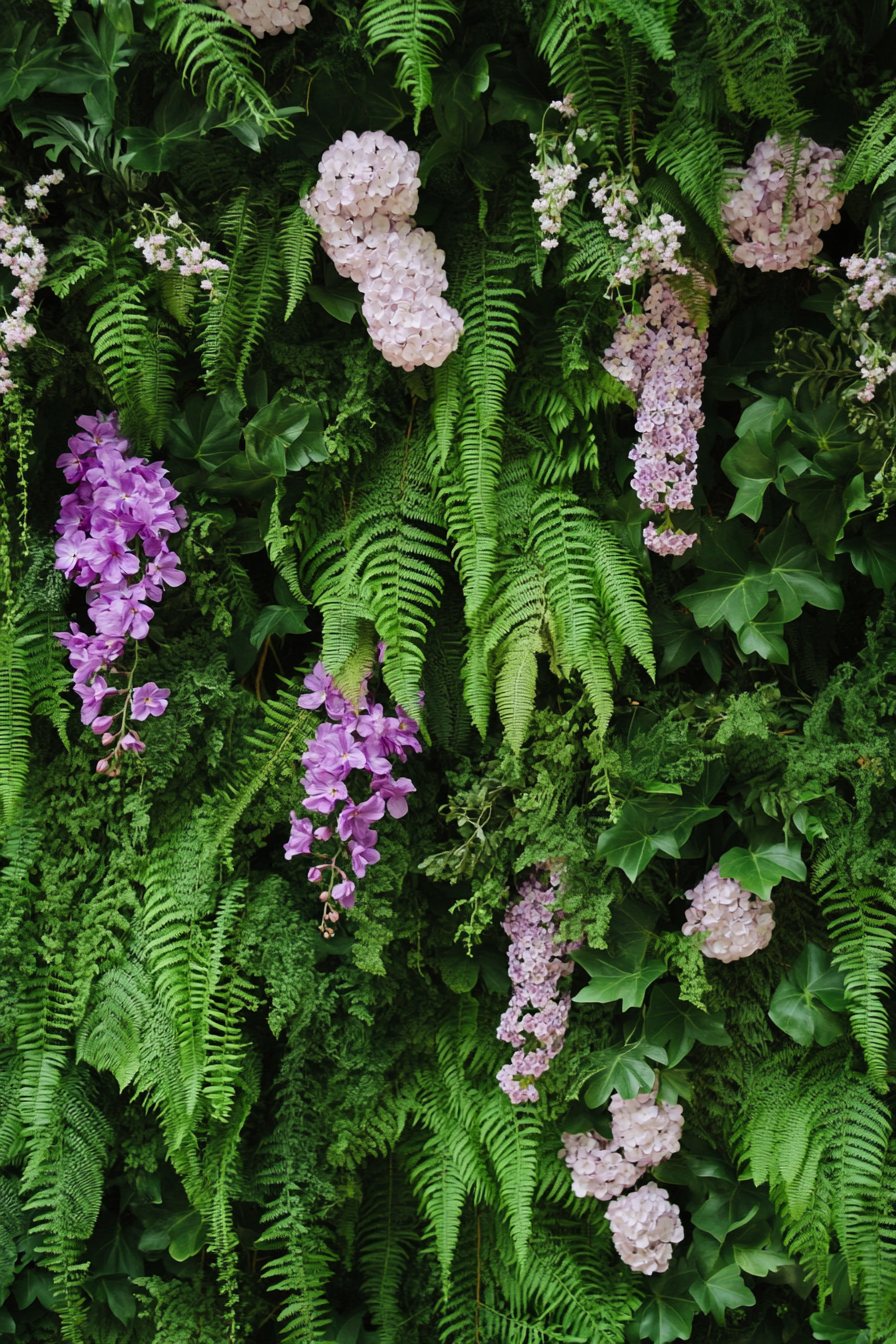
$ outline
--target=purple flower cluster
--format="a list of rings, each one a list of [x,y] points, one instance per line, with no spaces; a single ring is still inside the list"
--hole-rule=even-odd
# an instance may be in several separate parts
[[[298,698],[298,706],[310,710],[324,708],[329,718],[319,724],[314,739],[308,739],[302,761],[306,767],[304,808],[313,813],[334,816],[338,848],[335,856],[315,854],[307,876],[312,883],[325,883],[320,899],[325,905],[320,931],[329,938],[340,915],[334,904],[348,910],[355,906],[355,883],[340,864],[347,863],[358,881],[364,878],[368,867],[379,861],[378,834],[371,826],[388,811],[393,818],[402,818],[408,811],[407,797],[416,790],[410,779],[393,777],[390,756],[406,762],[408,749],[419,753],[418,724],[397,705],[395,717],[386,715],[382,705],[370,702],[363,682],[357,710],[335,684],[320,661],[304,680],[307,692]],[[286,859],[312,852],[312,841],[330,842],[335,832],[329,824],[315,826],[311,820],[297,817],[292,811],[290,837],[284,848]],[[356,770],[368,775],[369,796],[357,803],[348,791],[358,794],[357,783],[349,778]]]
[[[164,586],[179,587],[185,580],[177,554],[169,549],[166,539],[185,525],[186,515],[161,463],[128,456],[129,442],[121,436],[116,413],[107,416],[98,414],[77,419],[80,432],[68,440],[69,451],[56,461],[74,491],[61,499],[55,567],[80,586],[90,590],[89,614],[97,634],[84,634],[76,623],[56,636],[67,649],[74,672],[74,688],[82,701],[81,718],[112,750],[96,764],[98,773],[117,774],[122,752],[140,753],[146,748],[133,724],[164,713],[170,691],[151,682],[134,687],[135,657],[125,689],[108,685],[104,673],[124,675],[117,666],[128,640],[145,639],[154,612],[150,603],[161,600]],[[123,707],[115,714],[104,713],[104,700],[115,695],[125,696]]]
[[[707,351],[707,336],[698,334],[682,304],[663,276],[653,282],[642,313],[624,316],[604,357],[604,367],[636,393],[639,404],[636,425],[640,438],[629,455],[636,463],[633,486],[643,507],[665,514],[664,525],[658,532],[652,521],[643,533],[646,546],[659,554],[680,554],[696,541],[697,535],[673,531],[669,511],[673,509],[690,509],[696,479],[697,431],[704,421],[701,405],[703,384],[702,367]]]
[[[519,887],[520,900],[508,909],[503,926],[511,941],[508,951],[508,969],[514,988],[508,1009],[502,1016],[497,1032],[498,1038],[517,1047],[510,1063],[502,1067],[497,1076],[499,1084],[514,1104],[539,1100],[534,1080],[546,1071],[563,1046],[570,1003],[570,994],[558,994],[559,981],[573,972],[572,963],[563,959],[566,953],[578,947],[579,943],[556,941],[563,912],[553,908],[560,891],[561,879],[558,873],[547,871],[546,881],[539,880],[538,868]],[[526,1033],[538,1043],[532,1050],[526,1050]]]

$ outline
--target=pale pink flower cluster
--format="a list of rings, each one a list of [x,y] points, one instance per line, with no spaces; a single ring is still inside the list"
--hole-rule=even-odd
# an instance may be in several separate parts
[[[638,205],[639,197],[630,178],[619,179],[603,172],[600,177],[591,180],[587,186],[592,195],[592,202],[601,212],[603,220],[608,229],[610,236],[624,241],[629,239],[630,233],[628,222],[632,217],[632,207]]]
[[[508,951],[508,969],[514,988],[507,1011],[503,1014],[497,1032],[498,1038],[517,1047],[510,1064],[503,1066],[497,1076],[499,1084],[515,1104],[538,1100],[539,1093],[533,1081],[546,1071],[563,1046],[570,1003],[570,994],[558,994],[559,982],[572,973],[573,964],[563,958],[581,944],[556,940],[563,914],[554,907],[561,888],[559,873],[544,871],[546,880],[540,880],[537,868],[519,887],[520,900],[508,908],[503,926],[511,941]],[[533,1037],[538,1044],[532,1050],[526,1050],[526,1035]]]
[[[530,168],[530,175],[537,183],[541,194],[533,202],[533,209],[539,213],[539,226],[545,237],[541,243],[542,249],[549,250],[558,247],[558,238],[561,228],[563,210],[575,196],[574,185],[584,166],[577,161],[574,142],[570,141],[565,144],[562,160],[552,157],[546,153],[540,157],[540,162]]]
[[[550,108],[559,112],[567,119],[576,117],[578,113],[576,108],[572,102],[570,94],[565,94],[562,100],[558,100],[552,101],[549,105]]]
[[[887,253],[866,260],[857,254],[840,260],[849,280],[863,282],[853,285],[847,292],[847,299],[864,312],[880,307],[886,299],[896,293],[896,253]]]
[[[896,354],[888,354],[877,344],[871,350],[859,354],[856,365],[860,373],[866,380],[864,387],[857,394],[857,400],[867,403],[873,400],[877,387],[896,373]]]
[[[701,405],[703,384],[702,367],[707,348],[707,336],[698,334],[680,300],[662,276],[652,283],[642,314],[625,314],[603,359],[604,367],[636,393],[638,404],[636,425],[640,438],[628,456],[637,464],[632,484],[643,507],[662,513],[672,509],[690,509],[696,477],[697,431],[704,421]],[[669,521],[658,533],[652,522],[643,533],[646,546],[659,554],[680,554],[695,542],[698,535],[673,532]]]
[[[198,239],[189,227],[184,225],[176,211],[166,219],[166,227],[175,231],[170,235],[160,230],[135,239],[134,247],[142,251],[145,261],[163,273],[175,270],[182,276],[201,275],[201,288],[214,294],[214,282],[210,277],[215,272],[225,272],[229,270],[228,264],[210,256],[210,243]]]
[[[573,1191],[579,1197],[590,1195],[599,1199],[608,1199],[635,1183],[649,1167],[656,1166],[679,1151],[683,1119],[682,1106],[657,1101],[657,1086],[650,1092],[626,1100],[614,1092],[609,1104],[612,1121],[612,1141],[607,1141],[594,1131],[583,1135],[563,1134],[564,1147],[558,1153],[573,1173]]]
[[[643,1174],[643,1169],[626,1160],[620,1151],[618,1143],[610,1143],[595,1131],[582,1134],[562,1133],[563,1146],[558,1152],[558,1157],[564,1160],[572,1173],[572,1190],[579,1199],[590,1196],[600,1200],[609,1200],[634,1184]]]
[[[717,863],[694,889],[684,892],[691,902],[682,931],[687,936],[699,931],[710,934],[700,949],[705,956],[727,963],[747,957],[768,946],[775,924],[773,917],[774,905],[771,901],[757,899],[734,879],[721,878]]]
[[[722,208],[722,216],[730,237],[736,244],[732,255],[737,262],[765,271],[780,271],[806,267],[823,246],[819,235],[840,219],[839,212],[846,195],[835,191],[834,166],[844,152],[820,146],[811,140],[802,140],[794,163],[794,146],[781,142],[777,134],[757,144],[740,176],[739,186]]]
[[[611,1202],[605,1216],[610,1223],[614,1245],[620,1257],[631,1269],[648,1275],[667,1270],[671,1259],[673,1245],[683,1241],[684,1233],[677,1206],[670,1203],[668,1193],[654,1182],[649,1183]]]
[[[10,294],[18,301],[15,310],[0,320],[0,396],[14,389],[15,384],[9,375],[9,350],[26,346],[35,334],[36,328],[25,320],[34,302],[34,297],[46,273],[47,259],[45,249],[20,216],[9,214],[7,197],[0,194],[0,262],[8,268],[17,281]],[[56,170],[25,186],[25,208],[45,214],[39,201],[48,194],[49,187],[65,180],[62,170]]]
[[[419,155],[380,130],[359,135],[349,131],[325,152],[319,164],[320,177],[311,194],[300,203],[321,229],[323,247],[341,275],[356,282],[364,295],[362,310],[374,345],[392,365],[409,371],[421,364],[439,367],[457,346],[464,322],[442,296],[448,284],[444,269],[444,256],[431,232],[414,227],[412,216],[418,205]]]
[[[311,11],[299,0],[217,0],[218,5],[227,15],[238,23],[249,28],[253,35],[260,38],[266,35],[291,34],[297,29],[303,29],[311,20]]]

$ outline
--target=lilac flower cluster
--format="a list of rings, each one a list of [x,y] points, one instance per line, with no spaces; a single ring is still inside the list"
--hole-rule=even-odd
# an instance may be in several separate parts
[[[886,253],[866,259],[856,255],[840,260],[848,279],[855,282],[845,290],[844,301],[858,311],[850,325],[856,329],[852,344],[859,354],[855,364],[866,383],[855,395],[858,400],[865,403],[873,401],[877,387],[896,374],[896,355],[890,347],[890,342],[883,346],[872,334],[872,326],[867,317],[861,321],[859,314],[873,314],[890,297],[896,293],[896,253]],[[835,316],[843,316],[842,308],[835,311]],[[823,272],[828,267],[818,267]]]
[[[238,23],[249,28],[253,35],[260,38],[266,35],[291,34],[298,28],[303,29],[311,20],[311,11],[299,0],[217,0],[218,6]]]
[[[558,1153],[573,1173],[572,1186],[576,1196],[609,1200],[637,1182],[647,1170],[674,1155],[680,1148],[683,1113],[681,1106],[656,1101],[657,1086],[649,1093],[626,1099],[614,1092],[609,1104],[612,1120],[612,1142],[595,1132],[562,1135],[564,1146]],[[614,1199],[606,1215],[614,1231],[614,1243],[622,1259],[632,1268],[648,1274],[667,1268],[673,1243],[683,1238],[675,1207],[671,1227],[651,1219],[647,1212],[652,1209],[658,1219],[661,1214],[657,1201],[668,1197],[652,1183],[624,1199]],[[652,1192],[646,1201],[639,1197],[646,1192]]]
[[[775,926],[773,902],[757,899],[735,880],[722,878],[716,863],[695,888],[684,892],[691,902],[682,931],[686,936],[698,932],[707,932],[709,936],[700,948],[705,956],[727,963],[749,956],[768,945]]]
[[[341,275],[356,282],[365,296],[362,308],[373,344],[392,365],[409,371],[421,364],[439,367],[456,347],[464,328],[461,318],[442,296],[448,284],[444,269],[444,256],[431,232],[414,227],[412,216],[418,205],[419,155],[382,131],[364,132],[360,137],[349,131],[325,152],[319,164],[320,177],[311,194],[300,203],[321,229],[323,247]]]
[[[548,869],[546,880],[539,880],[537,868],[519,887],[520,900],[508,908],[502,927],[512,940],[508,952],[508,969],[514,988],[508,1009],[502,1016],[497,1032],[498,1038],[517,1047],[510,1063],[502,1067],[497,1076],[500,1086],[515,1104],[538,1100],[538,1091],[533,1081],[546,1071],[563,1046],[570,1003],[570,994],[558,994],[559,981],[572,973],[573,965],[563,957],[580,943],[556,941],[563,913],[553,907],[561,889],[561,877]],[[528,1033],[538,1044],[531,1051],[525,1048]]]
[[[689,269],[680,259],[680,240],[686,231],[685,226],[670,214],[651,211],[647,219],[630,228],[631,207],[638,205],[638,196],[629,178],[621,180],[611,179],[606,172],[589,183],[594,205],[600,209],[611,236],[628,243],[612,279],[618,284],[631,284],[646,274],[673,273],[685,275]]]
[[[229,268],[227,264],[209,255],[210,243],[200,240],[190,228],[182,223],[179,214],[175,211],[165,219],[163,226],[172,230],[170,235],[163,231],[160,211],[152,211],[149,206],[144,206],[144,213],[149,212],[149,223],[150,231],[147,236],[138,236],[134,242],[134,247],[142,251],[146,263],[165,273],[175,270],[182,276],[201,276],[200,286],[214,297],[214,284],[211,275],[215,272],[227,272]]]
[[[665,1271],[671,1261],[673,1245],[681,1242],[685,1237],[678,1206],[670,1204],[668,1192],[652,1181],[644,1186],[612,1201],[605,1215],[610,1224],[615,1248],[620,1257],[631,1269],[648,1275]]]
[[[835,192],[834,167],[844,152],[823,147],[810,140],[801,140],[794,163],[794,148],[775,135],[757,144],[740,176],[739,186],[721,208],[729,236],[736,244],[732,254],[736,262],[765,271],[780,271],[806,267],[823,246],[819,235],[836,222],[846,194]]]
[[[14,312],[0,320],[0,395],[5,395],[16,386],[9,375],[9,350],[26,346],[35,334],[36,328],[25,320],[34,302],[34,297],[46,273],[47,259],[45,250],[22,217],[9,214],[7,197],[0,194],[0,261],[18,281],[10,293],[18,301]],[[56,170],[25,186],[25,209],[46,214],[39,203],[48,193],[49,187],[64,181],[62,170]]]
[[[696,541],[697,535],[673,531],[669,514],[670,509],[690,509],[696,477],[697,431],[705,419],[700,406],[703,386],[702,366],[707,353],[707,336],[698,334],[680,300],[662,276],[652,283],[642,314],[625,314],[603,359],[604,367],[636,393],[638,402],[636,428],[641,436],[629,455],[637,464],[632,484],[643,507],[665,514],[664,526],[658,531],[652,521],[643,533],[646,546],[660,555],[681,554]]]
[[[867,260],[856,255],[841,259],[841,265],[845,270],[848,279],[855,282],[847,292],[847,298],[865,313],[881,306],[886,299],[896,293],[896,253],[886,253],[882,256],[874,256]]]
[[[161,463],[128,456],[129,442],[121,436],[116,414],[81,417],[76,422],[81,431],[68,440],[69,451],[56,461],[74,490],[61,499],[55,567],[90,593],[88,612],[97,633],[84,634],[76,623],[56,636],[67,649],[74,674],[74,689],[82,700],[81,717],[111,750],[97,765],[97,773],[118,774],[122,752],[142,753],[145,747],[134,724],[165,712],[170,691],[151,682],[134,687],[137,652],[124,689],[108,685],[104,674],[125,675],[117,665],[128,641],[145,639],[154,613],[150,603],[161,600],[164,586],[178,587],[186,581],[176,553],[169,549],[167,538],[182,529],[187,517]],[[105,713],[104,700],[117,694],[124,697],[122,708],[115,714]]]
[[[341,865],[348,862],[356,879],[363,880],[368,867],[379,861],[377,832],[371,826],[387,812],[397,819],[408,814],[407,796],[416,790],[410,778],[393,776],[390,755],[404,763],[408,749],[419,753],[418,724],[397,705],[394,718],[386,715],[382,705],[370,702],[363,682],[356,708],[340,690],[319,661],[304,681],[307,692],[298,698],[298,706],[310,710],[324,708],[329,718],[320,723],[301,760],[306,765],[304,809],[323,816],[334,814],[339,845],[335,855],[313,854],[315,861],[308,873],[309,882],[325,884],[320,898],[325,906],[320,928],[325,938],[332,937],[339,912],[334,906],[349,910],[354,906],[356,885]],[[311,852],[314,839],[324,844],[334,838],[332,825],[316,825],[292,811],[290,836],[284,848],[286,859]],[[349,783],[357,797],[358,783],[349,779],[357,770],[368,776],[369,797],[357,803],[349,793]]]

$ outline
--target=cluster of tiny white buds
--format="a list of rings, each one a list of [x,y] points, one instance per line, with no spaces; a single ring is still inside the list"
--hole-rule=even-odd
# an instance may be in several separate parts
[[[231,18],[241,25],[249,28],[253,35],[260,38],[267,35],[292,34],[297,29],[304,29],[313,17],[308,7],[299,0],[217,0],[218,6]]]
[[[628,222],[632,217],[632,207],[637,206],[639,198],[630,178],[612,178],[607,172],[603,172],[599,178],[592,179],[588,185],[594,206],[601,211],[603,220],[611,236],[626,242],[629,238]]]
[[[156,231],[136,237],[133,246],[141,251],[147,264],[164,273],[175,271],[182,276],[199,276],[201,288],[215,298],[213,273],[229,271],[228,265],[210,255],[211,248],[208,242],[200,240],[188,226],[183,224],[176,210],[166,217],[164,225],[171,233],[164,232],[160,217],[162,212],[151,210],[150,206],[144,206],[144,211],[149,212]]]
[[[574,184],[582,170],[582,165],[575,160],[575,145],[569,141],[564,148],[564,160],[558,161],[545,155],[539,164],[532,167],[529,172],[538,185],[542,194],[533,201],[533,209],[539,212],[539,227],[546,236],[541,243],[542,248],[550,250],[558,246],[558,238],[561,228],[563,210],[575,196]]]
[[[0,194],[0,263],[7,267],[17,281],[11,293],[18,303],[12,314],[6,314],[0,322],[0,397],[16,387],[9,373],[9,350],[26,346],[36,333],[36,328],[25,319],[33,305],[36,292],[43,280],[47,265],[47,252],[21,216],[9,214],[7,197]],[[49,187],[60,183],[65,179],[62,170],[56,170],[39,178],[37,182],[24,186],[25,208],[46,215],[40,201],[48,194]]]
[[[684,893],[691,902],[682,931],[686,935],[704,931],[709,935],[700,947],[705,956],[727,963],[747,957],[767,946],[775,926],[773,901],[758,899],[734,879],[721,878],[717,863],[694,888]]]
[[[823,147],[810,140],[802,140],[797,147],[781,141],[777,134],[757,144],[744,169],[739,171],[739,184],[722,208],[722,218],[735,245],[732,254],[735,262],[764,271],[781,271],[806,267],[823,246],[819,235],[838,221],[845,193],[834,191],[834,167],[844,152]]]

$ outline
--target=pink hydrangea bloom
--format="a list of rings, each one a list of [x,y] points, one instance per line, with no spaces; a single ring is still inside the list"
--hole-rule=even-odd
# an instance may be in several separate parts
[[[705,956],[727,963],[749,956],[768,945],[775,925],[773,902],[758,899],[733,879],[721,878],[717,863],[694,888],[684,893],[691,902],[682,931],[687,936],[699,931],[710,934],[700,949]]]
[[[633,1270],[646,1274],[660,1273],[669,1267],[673,1245],[683,1241],[684,1232],[679,1216],[679,1207],[670,1203],[668,1193],[653,1181],[615,1200],[609,1206],[605,1216],[610,1223],[614,1245],[621,1259]]]

